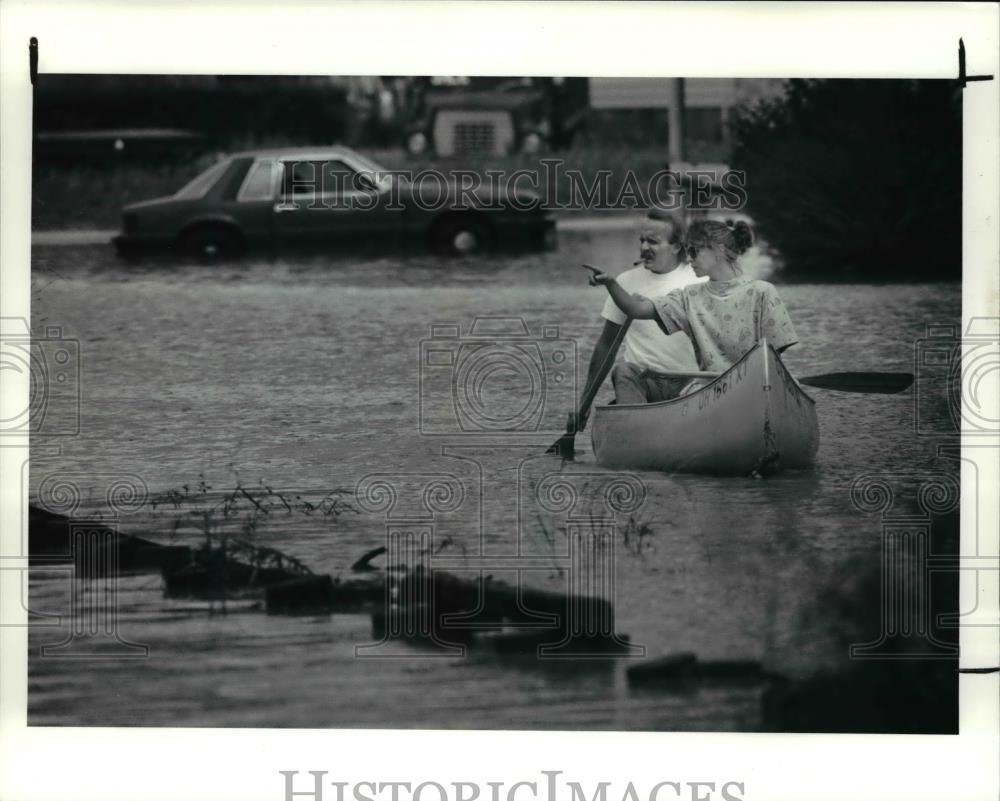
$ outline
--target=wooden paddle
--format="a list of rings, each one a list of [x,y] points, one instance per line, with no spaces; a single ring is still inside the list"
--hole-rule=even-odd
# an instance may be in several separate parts
[[[616,355],[632,321],[631,318],[627,318],[618,331],[593,381],[587,388],[575,417],[567,427],[567,432],[549,447],[545,453],[557,454],[564,459],[573,461],[575,452],[575,437],[578,432],[583,430],[587,414],[599,390],[615,361]],[[584,421],[584,425],[580,425],[580,421]]]
[[[912,374],[891,372],[841,372],[813,376],[798,379],[801,384],[819,388],[848,392],[882,394],[894,394],[904,391],[912,385],[914,378]]]
[[[847,392],[881,394],[894,394],[904,391],[912,385],[914,378],[912,374],[888,372],[839,372],[796,379],[800,384],[813,387]],[[714,379],[719,377],[722,373],[703,371],[677,371],[662,374],[673,378]]]

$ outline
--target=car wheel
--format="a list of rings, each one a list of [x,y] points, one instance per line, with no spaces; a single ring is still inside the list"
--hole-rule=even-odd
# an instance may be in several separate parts
[[[492,233],[487,223],[481,219],[473,216],[463,216],[443,220],[435,226],[432,237],[432,248],[437,252],[452,255],[470,255],[488,250],[492,244]]]
[[[198,227],[184,234],[181,241],[181,249],[184,254],[197,260],[202,263],[215,263],[232,259],[240,255],[243,250],[243,242],[239,235],[233,230],[224,226],[214,225]]]

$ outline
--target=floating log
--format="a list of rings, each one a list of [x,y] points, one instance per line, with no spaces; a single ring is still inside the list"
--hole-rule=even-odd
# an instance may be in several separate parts
[[[516,586],[481,575],[469,580],[444,571],[425,571],[420,567],[401,578],[398,585],[398,600],[400,604],[415,603],[431,603],[437,614],[449,616],[443,622],[446,627],[494,627],[501,624],[535,626],[565,627],[576,621],[586,624],[613,622],[613,605],[606,599],[562,593],[522,586]],[[588,628],[601,629],[595,625]]]
[[[631,666],[626,670],[628,682],[632,686],[669,685],[690,681],[696,677],[697,665],[697,657],[694,653],[683,652],[644,662]]]
[[[122,536],[119,541],[119,567],[122,572],[154,572],[158,570],[177,570],[192,559],[192,549],[186,546],[165,546],[132,536]]]
[[[698,660],[695,654],[684,652],[645,662],[632,666],[627,670],[627,676],[630,686],[667,686],[697,683],[754,684],[784,680],[780,676],[766,672],[760,662],[753,660],[717,660],[702,662]]]
[[[511,585],[482,575],[468,579],[443,571],[426,571],[419,567],[397,580],[390,607],[373,612],[373,631],[378,639],[392,638],[448,644],[484,645],[498,653],[531,655],[550,660],[582,658],[606,658],[613,655],[631,654],[638,650],[628,644],[628,639],[614,632],[613,606],[608,600]]]
[[[402,640],[414,645],[423,646],[451,646],[468,644],[476,633],[470,629],[448,629],[441,626],[441,616],[428,604],[409,604],[404,606],[394,605],[373,610],[371,617],[373,640]]]
[[[384,606],[386,597],[385,580],[380,576],[364,579],[347,580],[335,579],[328,575],[312,575],[290,579],[268,586],[266,590],[266,606],[268,614],[306,614],[329,613],[340,611],[362,611],[376,605]]]
[[[477,647],[481,645],[500,655],[536,658],[539,662],[581,658],[610,657],[632,653],[628,635],[616,634],[575,634],[566,631],[564,627],[555,627],[545,630],[488,632],[481,635],[473,642]]]
[[[345,611],[361,609],[365,609],[374,605],[385,606],[386,597],[386,578],[382,576],[373,576],[365,579],[334,579],[332,583],[331,601],[333,611]]]
[[[29,555],[33,561],[35,557],[45,557],[45,561],[56,562],[61,558],[65,562],[72,562],[72,553],[70,527],[71,519],[65,516],[52,513],[29,505]]]
[[[331,577],[327,574],[294,578],[274,584],[266,588],[266,609],[269,614],[287,614],[291,613],[304,614],[329,611],[332,605],[333,590]]]
[[[191,560],[191,549],[185,546],[166,546],[138,537],[122,533],[105,521],[72,518],[29,506],[29,559],[32,564],[74,564],[78,577],[101,578],[113,574],[153,572],[166,569],[177,569]]]
[[[284,568],[245,562],[234,558],[229,551],[223,548],[203,548],[192,551],[189,563],[177,569],[164,568],[165,595],[172,597],[192,597],[212,599],[234,597],[243,597],[263,592],[268,586],[285,582],[302,574]]]
[[[717,681],[729,683],[740,682],[756,683],[764,681],[770,676],[765,672],[761,663],[753,660],[719,660],[707,662],[698,662],[699,676],[702,680],[711,681]]]

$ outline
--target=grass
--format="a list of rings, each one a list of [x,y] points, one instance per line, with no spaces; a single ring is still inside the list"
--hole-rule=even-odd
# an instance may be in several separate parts
[[[613,526],[614,537],[616,542],[620,539],[626,553],[643,561],[654,549],[655,531],[650,521],[630,515],[626,521],[615,520]],[[536,514],[535,519],[537,526],[536,530],[554,562],[557,553],[564,551],[565,546],[556,547],[556,532],[564,541],[569,535],[568,525],[557,526],[554,533],[540,515]],[[598,516],[585,519],[587,532],[592,537],[598,537],[608,531],[606,518]],[[582,533],[579,526],[576,533]],[[555,571],[561,574],[562,569]]]
[[[246,487],[238,479],[235,486],[221,494],[213,493],[203,474],[199,474],[198,480],[166,491],[151,498],[150,504],[154,511],[159,507],[169,507],[178,512],[171,529],[171,540],[184,528],[193,528],[203,536],[203,549],[210,551],[218,549],[233,556],[239,556],[255,567],[280,567],[305,574],[311,571],[295,558],[269,547],[262,546],[254,542],[258,528],[265,521],[281,514],[287,518],[299,514],[310,516],[319,515],[332,521],[346,513],[358,513],[357,509],[345,499],[349,493],[338,489],[332,490],[316,504],[298,495],[285,494],[272,488],[262,481],[255,487]]]
[[[32,207],[32,230],[119,229],[121,207],[130,203],[173,194],[213,162],[213,157],[208,156],[186,165],[146,165],[130,164],[111,168],[95,165],[61,165],[35,164],[33,168]]]
[[[124,163],[120,165],[36,163],[33,167],[32,230],[117,229],[120,224],[120,208],[130,203],[172,194],[215,161],[215,154],[207,154],[192,162],[153,165]],[[588,186],[600,170],[609,170],[608,196],[617,198],[631,169],[641,187],[646,187],[651,177],[666,165],[666,144],[662,148],[619,145],[587,145],[556,153],[531,156],[519,153],[505,157],[437,159],[410,157],[400,149],[362,151],[390,169],[410,170],[415,174],[425,169],[445,171],[472,170],[484,177],[488,170],[499,170],[509,174],[521,169],[537,172],[542,179],[545,175],[540,159],[561,159],[564,170],[578,170]],[[691,161],[725,161],[725,155],[719,146],[708,143],[691,143]],[[231,143],[230,152],[272,146],[292,146],[304,143],[247,138]],[[559,214],[595,213],[592,209],[565,211]],[[529,183],[523,178],[522,187]]]

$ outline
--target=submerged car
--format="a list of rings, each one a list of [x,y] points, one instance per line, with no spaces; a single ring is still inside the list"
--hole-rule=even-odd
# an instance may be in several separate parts
[[[467,170],[458,176],[426,171],[416,176],[388,170],[347,147],[247,151],[226,156],[172,196],[127,205],[122,211],[122,232],[112,240],[122,256],[160,247],[205,261],[229,259],[253,249],[273,252],[290,248],[305,248],[414,246],[436,252],[467,254],[502,247],[546,248],[555,245],[555,220],[541,208],[540,197],[529,188],[494,175],[488,184]]]

